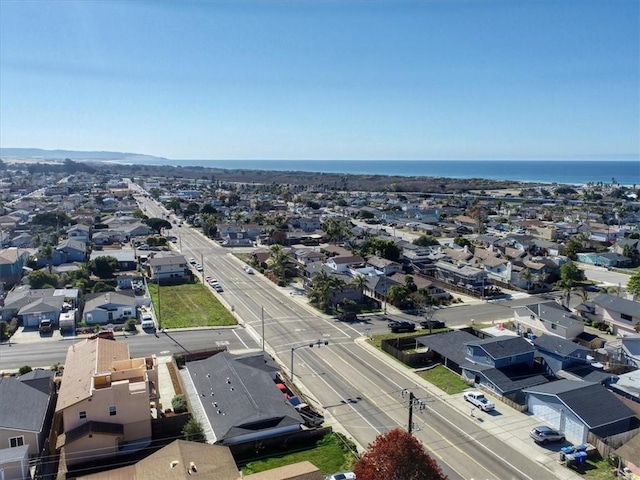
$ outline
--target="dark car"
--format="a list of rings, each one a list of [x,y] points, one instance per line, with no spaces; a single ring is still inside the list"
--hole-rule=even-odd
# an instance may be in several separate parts
[[[415,331],[416,324],[411,322],[405,321],[393,321],[388,324],[388,328],[394,333],[400,333],[411,332]]]
[[[343,313],[338,316],[338,320],[343,321],[349,322],[352,321],[357,321],[358,319],[357,314],[354,312],[346,312],[344,313]]]
[[[420,323],[421,326],[426,329],[440,329],[445,328],[445,324],[444,322],[440,320],[436,320],[432,319],[433,320],[425,320],[421,322]]]
[[[556,430],[546,426],[537,426],[530,431],[530,437],[536,441],[537,443],[546,444],[550,442],[558,442],[563,443],[565,440],[565,436],[563,432]]]

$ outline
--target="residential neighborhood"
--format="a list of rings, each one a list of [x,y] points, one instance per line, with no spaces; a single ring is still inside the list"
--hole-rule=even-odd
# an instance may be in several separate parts
[[[0,471],[3,479],[50,478],[184,478],[195,475],[235,480],[258,453],[286,450],[292,443],[311,444],[329,434],[351,432],[344,414],[334,414],[306,384],[323,375],[302,373],[314,362],[307,357],[299,368],[298,357],[339,347],[354,352],[365,341],[380,357],[417,375],[442,367],[466,388],[483,392],[498,411],[508,409],[562,432],[562,441],[585,446],[589,456],[605,461],[613,454],[619,471],[640,476],[637,448],[640,438],[640,206],[637,188],[598,184],[572,188],[550,185],[498,192],[476,191],[442,194],[341,190],[336,186],[279,185],[217,181],[212,177],[144,176],[68,161],[63,168],[6,163],[1,168],[0,333],[2,353],[25,346],[64,344],[65,359],[51,367],[24,359],[25,371],[0,367]],[[319,479],[331,473],[307,461],[272,470],[269,477],[248,473],[242,478]],[[131,353],[130,337],[151,342],[164,338],[179,350],[140,355]],[[278,315],[263,306],[251,313],[239,294],[250,292],[255,281],[272,293],[248,293],[263,303],[277,298],[282,310]],[[212,339],[206,349],[191,349],[170,335],[195,328]],[[222,332],[247,330],[254,344],[231,350]],[[468,421],[495,410],[469,411],[460,392],[448,394]],[[376,404],[370,394],[352,390],[340,405]],[[306,332],[302,339],[272,349],[269,343],[289,334],[287,329]],[[476,322],[467,309],[503,309],[487,322]],[[172,306],[186,299],[180,323]],[[321,333],[324,323],[343,335]],[[398,322],[408,323],[407,333],[396,333]],[[286,325],[305,319],[304,327]]]

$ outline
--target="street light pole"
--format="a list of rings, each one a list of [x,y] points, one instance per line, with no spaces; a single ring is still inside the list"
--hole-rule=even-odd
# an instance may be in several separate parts
[[[307,347],[312,348],[315,346],[320,347],[323,345],[328,345],[329,341],[327,340],[323,341],[318,339],[315,343],[300,345],[295,347],[291,347],[290,364],[290,373],[292,385],[294,382],[294,351],[301,348]]]

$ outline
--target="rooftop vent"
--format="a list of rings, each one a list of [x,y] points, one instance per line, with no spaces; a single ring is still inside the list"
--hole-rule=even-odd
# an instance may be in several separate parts
[[[175,460],[174,460],[170,462],[170,468],[175,468],[179,463],[179,461]]]

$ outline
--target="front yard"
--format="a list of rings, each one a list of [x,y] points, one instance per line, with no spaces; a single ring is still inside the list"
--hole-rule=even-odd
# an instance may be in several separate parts
[[[431,369],[418,372],[419,376],[445,392],[450,395],[459,394],[470,387],[462,380],[460,376],[454,373],[442,365],[439,365]]]
[[[247,475],[307,460],[314,464],[321,471],[323,475],[329,475],[336,472],[352,470],[354,465],[357,460],[353,452],[355,448],[349,440],[337,433],[332,433],[327,435],[316,444],[314,448],[283,454],[265,459],[251,462],[242,468],[243,475]]]
[[[158,324],[160,328],[180,328],[210,326],[226,326],[235,325],[236,321],[233,316],[201,282],[192,284],[187,284],[160,286],[160,292],[158,296],[158,285],[149,283],[149,289],[155,308],[156,314],[159,315]]]

